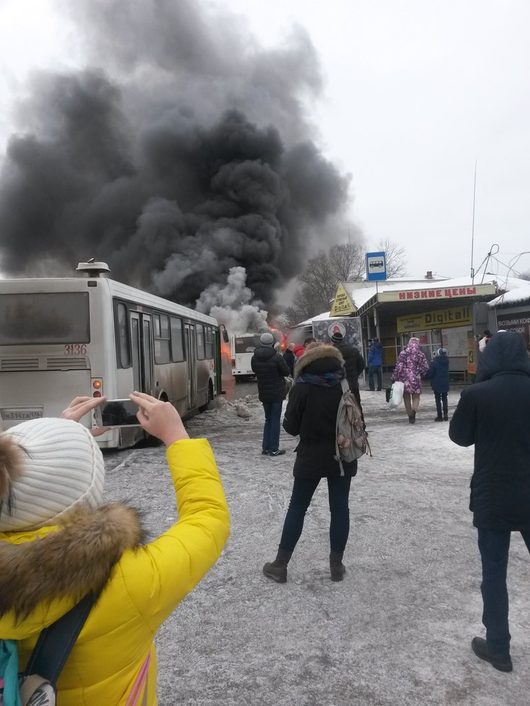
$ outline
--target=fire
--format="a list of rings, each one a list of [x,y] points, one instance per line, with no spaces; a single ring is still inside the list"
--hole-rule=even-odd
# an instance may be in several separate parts
[[[287,338],[285,334],[279,329],[272,326],[268,326],[270,331],[280,343],[280,348],[282,352],[286,350],[287,346]]]

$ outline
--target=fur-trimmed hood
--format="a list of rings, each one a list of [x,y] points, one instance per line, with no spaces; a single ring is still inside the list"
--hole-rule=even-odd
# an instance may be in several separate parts
[[[303,374],[309,366],[317,361],[328,359],[333,359],[333,361],[337,361],[340,365],[344,365],[344,360],[342,355],[338,349],[331,345],[326,345],[322,344],[307,348],[305,352],[296,362],[294,372],[295,378]]]
[[[126,549],[138,547],[144,539],[139,514],[136,510],[119,503],[113,503],[93,509],[80,505],[60,519],[57,529],[42,536],[38,530],[33,533],[0,533],[0,617],[12,610],[18,620],[25,618],[42,602],[50,601],[57,598],[72,597],[77,601],[90,592],[99,592],[107,582],[114,566]],[[33,541],[25,541],[26,537],[33,535]]]

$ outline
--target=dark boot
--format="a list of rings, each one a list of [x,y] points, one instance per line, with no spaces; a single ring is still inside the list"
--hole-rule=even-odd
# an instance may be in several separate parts
[[[266,563],[263,567],[263,574],[267,577],[279,583],[285,583],[287,580],[287,566],[292,554],[292,553],[279,548],[276,559],[272,562]]]
[[[346,570],[344,565],[342,562],[343,552],[337,552],[332,550],[330,553],[330,570],[331,580],[337,582],[343,580]]]
[[[471,646],[473,651],[479,658],[488,662],[495,668],[500,671],[507,672],[511,672],[513,668],[512,662],[509,654],[507,655],[497,655],[491,652],[485,639],[478,637],[473,638]]]
[[[435,423],[436,422],[440,422],[443,421],[442,416],[438,416],[434,418]]]

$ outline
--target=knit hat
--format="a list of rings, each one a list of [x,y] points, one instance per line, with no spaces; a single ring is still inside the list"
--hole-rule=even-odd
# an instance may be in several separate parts
[[[437,352],[438,355],[446,355],[447,353],[447,349],[443,347],[440,347]]]
[[[54,418],[42,418],[21,423],[0,435],[0,531],[17,531],[37,528],[51,523],[59,516],[82,502],[95,509],[102,501],[105,470],[103,456],[96,442],[88,429],[79,423],[69,420]]]
[[[332,342],[335,343],[339,343],[343,341],[344,339],[343,334],[339,332],[335,332],[331,337]]]
[[[273,335],[269,332],[265,332],[261,334],[260,339],[260,344],[263,345],[274,345],[275,341],[275,339]]]

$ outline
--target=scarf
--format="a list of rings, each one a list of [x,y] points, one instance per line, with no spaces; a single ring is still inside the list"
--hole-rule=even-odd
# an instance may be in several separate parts
[[[328,387],[334,386],[340,383],[344,376],[343,370],[336,370],[336,371],[319,374],[304,373],[295,379],[295,384],[310,384]]]

